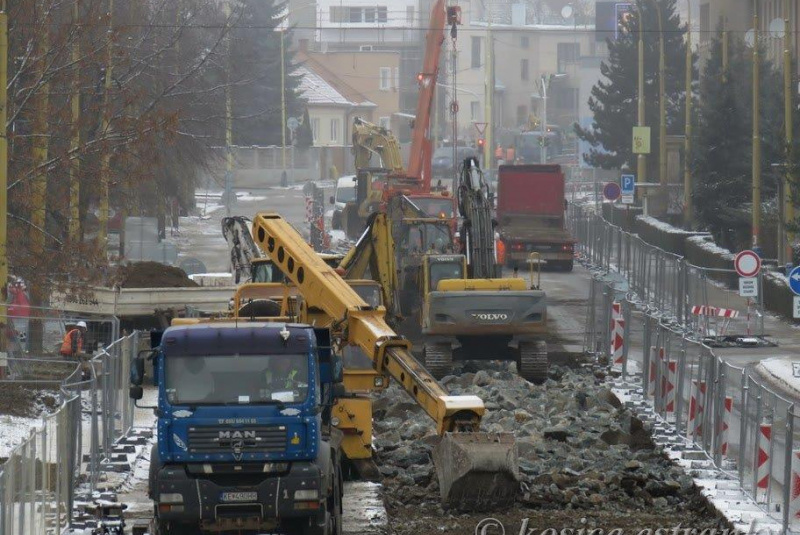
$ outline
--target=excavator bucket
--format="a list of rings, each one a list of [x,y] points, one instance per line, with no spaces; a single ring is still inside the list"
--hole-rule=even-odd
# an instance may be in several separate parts
[[[432,452],[438,478],[443,507],[465,511],[478,511],[499,509],[513,504],[519,489],[518,451],[514,437],[511,433],[484,433],[446,432]]]

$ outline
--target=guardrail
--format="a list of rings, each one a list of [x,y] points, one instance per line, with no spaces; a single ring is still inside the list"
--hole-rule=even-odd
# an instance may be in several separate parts
[[[12,450],[0,468],[0,535],[40,535],[59,534],[68,527],[73,513],[74,489],[82,472],[84,459],[89,459],[86,468],[88,481],[93,491],[97,483],[105,455],[114,443],[131,429],[133,421],[133,405],[127,394],[130,363],[139,348],[139,333],[133,333],[114,342],[84,362],[34,358],[7,359],[7,373],[2,382],[59,389],[61,400],[56,410],[43,418],[24,441]]]
[[[736,479],[744,492],[781,524],[784,532],[800,531],[800,443],[800,412],[791,401],[750,374],[748,369],[728,363],[702,340],[702,327],[695,316],[686,313],[687,299],[697,298],[708,304],[709,289],[721,293],[703,270],[644,242],[637,236],[627,233],[579,207],[571,206],[570,221],[579,243],[578,256],[594,271],[588,304],[585,349],[620,375],[624,384],[634,387],[664,422],[672,425],[679,435],[703,450],[716,467]],[[614,344],[612,337],[617,329],[622,331],[623,345]]]

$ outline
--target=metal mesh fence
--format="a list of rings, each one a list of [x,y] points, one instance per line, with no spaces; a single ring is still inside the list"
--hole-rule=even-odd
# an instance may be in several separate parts
[[[54,412],[44,417],[41,422],[21,444],[12,450],[0,468],[0,535],[33,535],[60,534],[70,523],[76,479],[82,470],[84,457],[90,459],[86,467],[93,490],[97,483],[104,459],[111,451],[111,446],[131,429],[133,422],[133,403],[127,395],[130,364],[139,349],[140,333],[133,333],[110,344],[86,362],[33,359],[6,359],[8,372],[2,381],[58,389],[61,396],[60,404]]]
[[[764,332],[759,303],[750,303],[728,289],[732,270],[708,269],[691,265],[681,258],[649,245],[580,207],[571,206],[569,211],[571,228],[579,242],[576,248],[579,257],[593,272],[588,305],[585,347],[590,354],[608,359],[609,369],[614,367],[612,337],[615,310],[622,310],[625,328],[623,359],[621,370],[622,380],[639,387],[642,394],[663,421],[673,425],[677,432],[705,452],[718,468],[737,478],[742,490],[783,525],[786,531],[800,531],[800,414],[793,403],[750,374],[750,370],[724,361],[706,342],[724,333],[740,335]],[[718,313],[719,309],[749,311],[734,318],[726,318]]]

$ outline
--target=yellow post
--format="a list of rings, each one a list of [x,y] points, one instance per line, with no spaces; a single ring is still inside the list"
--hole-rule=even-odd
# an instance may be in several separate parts
[[[792,39],[790,17],[791,0],[785,0],[784,7],[784,79],[785,115],[786,171],[784,195],[784,215],[787,225],[793,223],[795,217],[792,191],[793,173],[793,117],[792,78],[793,74],[791,53],[792,45]],[[785,261],[793,263],[793,252],[792,247],[794,236],[786,226],[785,235],[786,239],[785,246]]]
[[[81,71],[78,67],[80,56],[80,41],[82,34],[79,23],[80,17],[80,0],[75,0],[73,8],[73,22],[77,33],[72,48],[72,59],[74,66],[74,71],[72,93],[70,97],[72,129],[71,142],[71,149],[74,153],[69,155],[69,182],[70,186],[69,205],[69,225],[68,229],[69,243],[76,244],[80,238],[80,215],[79,211],[80,191],[80,182],[79,178],[80,168],[80,158],[76,157],[80,142],[80,129],[79,125],[80,115],[80,75]]]
[[[100,183],[99,218],[100,228],[98,236],[98,245],[105,255],[107,252],[107,244],[109,209],[110,163],[111,151],[108,147],[103,153],[101,160],[100,173]],[[106,66],[104,84],[102,119],[100,134],[102,136],[108,135],[110,124],[110,93],[112,86],[113,54],[113,20],[114,0],[109,0],[108,19],[108,41],[106,45]]]
[[[692,188],[693,190],[691,167],[691,146],[692,124],[691,118],[692,110],[692,77],[691,22],[691,1],[687,0],[688,15],[687,20],[686,59],[685,88],[685,134],[684,157],[684,223],[687,228],[691,227],[693,215],[692,196]]]
[[[638,46],[638,94],[637,96],[638,104],[637,125],[641,127],[646,126],[645,106],[644,59],[645,55],[644,40],[644,19],[642,9],[642,3],[641,0],[637,3],[639,17],[638,34],[639,32]],[[647,163],[645,154],[638,154],[637,161],[637,174],[636,181],[644,184],[647,180]]]
[[[44,255],[47,198],[47,164],[49,144],[49,126],[48,121],[49,99],[49,83],[44,82],[38,90],[34,102],[32,157],[33,175],[31,194],[31,224],[29,238],[31,248],[34,258],[40,258]],[[47,54],[49,50],[49,28],[47,12],[43,12],[42,36],[37,41],[38,45],[36,55],[38,60],[37,69],[37,79],[44,79],[46,75]]]
[[[285,95],[285,62],[284,39],[284,30],[281,28],[280,35],[280,50],[281,58],[280,62],[281,70],[281,126],[282,154],[282,168],[285,173],[286,169],[286,131],[287,115]]]
[[[760,127],[760,71],[758,1],[753,0],[754,8],[753,32],[754,30],[753,51],[753,112],[752,135],[752,246],[757,248],[761,219],[761,150]]]
[[[661,194],[666,207],[668,201],[667,178],[667,157],[666,110],[666,99],[665,82],[666,74],[665,63],[664,34],[661,10],[660,5],[654,1],[654,7],[657,13],[659,32],[659,176],[659,180],[661,187]]]
[[[487,27],[485,58],[485,121],[486,123],[484,153],[484,166],[491,173],[494,168],[493,162],[494,154],[494,127],[493,106],[495,85],[493,39],[491,23],[491,13],[488,14],[489,19]]]
[[[0,0],[0,193],[0,242],[0,323],[5,323],[6,307],[5,291],[8,279],[7,236],[7,211],[8,207],[7,196],[7,173],[8,163],[6,122],[7,124],[7,90],[8,22],[5,0]]]

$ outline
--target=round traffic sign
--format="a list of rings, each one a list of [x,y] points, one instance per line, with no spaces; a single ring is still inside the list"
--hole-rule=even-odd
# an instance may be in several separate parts
[[[740,277],[748,278],[757,276],[761,268],[761,260],[757,253],[751,250],[745,250],[738,253],[735,257],[734,264],[736,271]]]
[[[603,195],[607,200],[611,201],[615,201],[619,198],[621,194],[621,190],[619,184],[615,182],[609,182],[604,185],[603,190]]]
[[[793,268],[789,274],[788,279],[791,291],[796,295],[800,295],[800,266],[796,266],[798,267]]]

